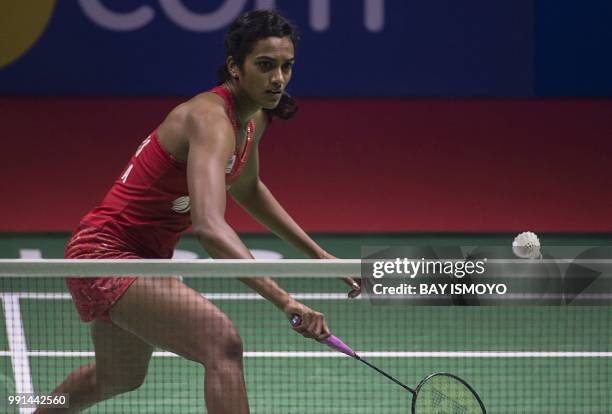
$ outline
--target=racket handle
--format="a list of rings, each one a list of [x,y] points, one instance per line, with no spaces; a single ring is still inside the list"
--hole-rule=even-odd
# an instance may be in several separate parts
[[[357,357],[357,354],[352,349],[336,336],[330,335],[331,336],[320,342],[339,352],[351,357]],[[293,327],[297,327],[301,325],[302,321],[300,315],[294,314],[291,319],[291,324]]]

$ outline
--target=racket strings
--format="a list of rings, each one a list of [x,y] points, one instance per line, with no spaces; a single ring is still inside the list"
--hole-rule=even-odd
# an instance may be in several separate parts
[[[434,388],[432,390],[432,405],[435,407],[441,407],[445,403],[451,406],[453,414],[468,414],[468,408],[456,400],[442,392],[440,389]]]
[[[416,407],[414,412],[418,414],[481,414],[486,413],[486,410],[473,390],[465,383],[461,380],[449,374],[439,373],[424,379],[417,389],[417,395],[415,403]]]

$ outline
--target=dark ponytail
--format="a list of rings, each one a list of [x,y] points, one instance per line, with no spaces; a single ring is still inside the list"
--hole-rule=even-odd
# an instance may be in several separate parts
[[[252,50],[258,40],[268,37],[290,37],[295,49],[299,38],[297,31],[293,24],[274,10],[255,10],[241,15],[231,24],[228,32],[225,37],[224,44],[226,58],[232,56],[238,67],[242,68],[246,57]],[[274,109],[264,109],[270,122],[274,116],[284,120],[290,119],[297,112],[298,106],[296,100],[287,93],[283,93],[279,103]],[[226,64],[218,67],[217,74],[219,84],[232,80]]]
[[[273,117],[277,117],[283,120],[287,120],[293,117],[297,111],[298,107],[296,99],[292,97],[288,94],[284,92],[280,100],[278,105],[273,109],[263,109],[268,116],[268,120],[272,121]]]

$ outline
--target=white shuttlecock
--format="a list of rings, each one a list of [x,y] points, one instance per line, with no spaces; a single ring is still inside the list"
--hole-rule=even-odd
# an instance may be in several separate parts
[[[515,255],[520,258],[529,259],[536,259],[541,257],[540,248],[540,243],[538,238],[536,234],[532,232],[523,232],[516,236],[512,244],[512,249]]]

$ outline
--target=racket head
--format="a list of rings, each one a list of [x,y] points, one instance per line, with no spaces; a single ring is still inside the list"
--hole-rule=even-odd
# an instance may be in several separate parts
[[[440,413],[461,414],[487,414],[486,410],[480,397],[477,393],[467,382],[453,374],[441,372],[431,374],[425,377],[418,385],[413,396],[411,414],[436,414]]]

